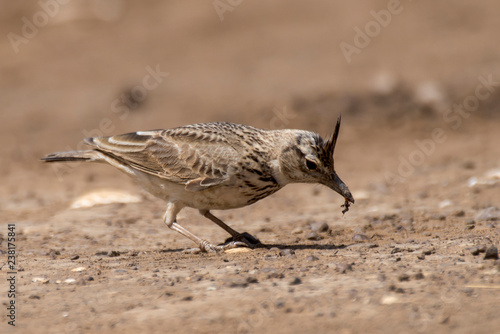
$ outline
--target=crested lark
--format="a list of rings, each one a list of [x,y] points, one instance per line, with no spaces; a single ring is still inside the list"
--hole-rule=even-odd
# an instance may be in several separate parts
[[[86,138],[85,142],[94,148],[89,150],[52,153],[41,159],[47,162],[76,161],[104,162],[116,167],[135,179],[144,189],[168,203],[163,219],[167,226],[195,242],[202,251],[218,251],[239,246],[252,246],[259,241],[247,233],[238,233],[209,212],[213,209],[232,209],[250,205],[274,193],[289,183],[320,183],[332,189],[345,198],[344,213],[354,201],[348,188],[335,173],[333,156],[340,126],[340,116],[334,132],[326,141],[316,133],[300,130],[263,130],[248,126],[229,123],[210,123],[190,125],[164,130],[142,131],[108,137]],[[176,222],[176,216],[184,206],[198,209],[200,214],[211,220],[232,235],[233,241],[221,246],[214,245],[190,232]]]

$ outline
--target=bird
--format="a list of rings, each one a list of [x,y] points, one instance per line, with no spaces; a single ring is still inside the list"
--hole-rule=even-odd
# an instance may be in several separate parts
[[[196,243],[200,252],[218,252],[237,247],[255,247],[261,244],[260,240],[246,232],[239,233],[212,214],[210,210],[224,210],[245,207],[265,198],[291,183],[315,183],[327,186],[342,196],[344,200],[344,214],[355,201],[349,189],[334,170],[334,152],[342,120],[339,116],[333,133],[324,140],[317,132],[293,129],[265,130],[250,126],[224,122],[201,123],[168,129],[142,131],[110,136],[92,137],[84,139],[91,149],[51,153],[40,159],[46,162],[71,162],[78,161],[106,163],[117,168],[134,179],[145,190],[168,203],[162,220],[166,225]],[[192,233],[177,222],[177,215],[185,207],[198,209],[200,214],[227,231],[231,236],[224,244],[216,245]]]

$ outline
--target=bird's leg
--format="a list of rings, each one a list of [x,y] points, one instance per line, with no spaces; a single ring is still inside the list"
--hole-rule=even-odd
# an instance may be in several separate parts
[[[260,240],[246,232],[240,233],[230,227],[222,221],[207,210],[200,210],[200,214],[209,219],[213,222],[222,228],[232,236],[232,238],[227,239],[226,242],[242,242],[251,248],[255,247],[257,245],[261,244]]]
[[[245,243],[236,241],[225,245],[220,246],[214,245],[210,243],[206,240],[200,238],[189,231],[180,225],[176,221],[176,217],[179,212],[183,206],[178,203],[168,203],[166,212],[163,217],[164,223],[170,228],[178,232],[184,236],[188,238],[197,244],[201,251],[210,252],[218,252],[237,247],[242,246],[247,246]]]

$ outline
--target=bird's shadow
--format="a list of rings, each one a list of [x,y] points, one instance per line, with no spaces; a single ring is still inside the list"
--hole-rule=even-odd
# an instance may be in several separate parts
[[[342,244],[340,245],[329,245],[307,244],[296,244],[292,245],[284,244],[260,244],[262,245],[258,245],[254,248],[258,249],[262,248],[263,249],[267,249],[276,248],[281,249],[302,250],[332,250],[343,249],[347,246]]]
[[[334,250],[345,249],[348,245],[341,244],[339,245],[330,245],[308,244],[296,244],[292,245],[286,244],[258,244],[253,247],[253,249],[265,249],[269,250],[273,248],[277,248],[281,250],[286,249],[290,249],[295,251],[300,250]],[[180,253],[185,252],[189,249],[179,248],[173,249],[165,249],[158,251],[161,253]],[[224,245],[223,243],[219,245]]]

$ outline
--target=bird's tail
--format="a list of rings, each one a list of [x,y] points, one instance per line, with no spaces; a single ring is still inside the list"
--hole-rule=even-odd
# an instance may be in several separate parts
[[[93,161],[103,161],[102,156],[98,151],[92,150],[83,150],[79,151],[75,151],[57,152],[49,154],[40,160],[47,162],[62,162]]]

